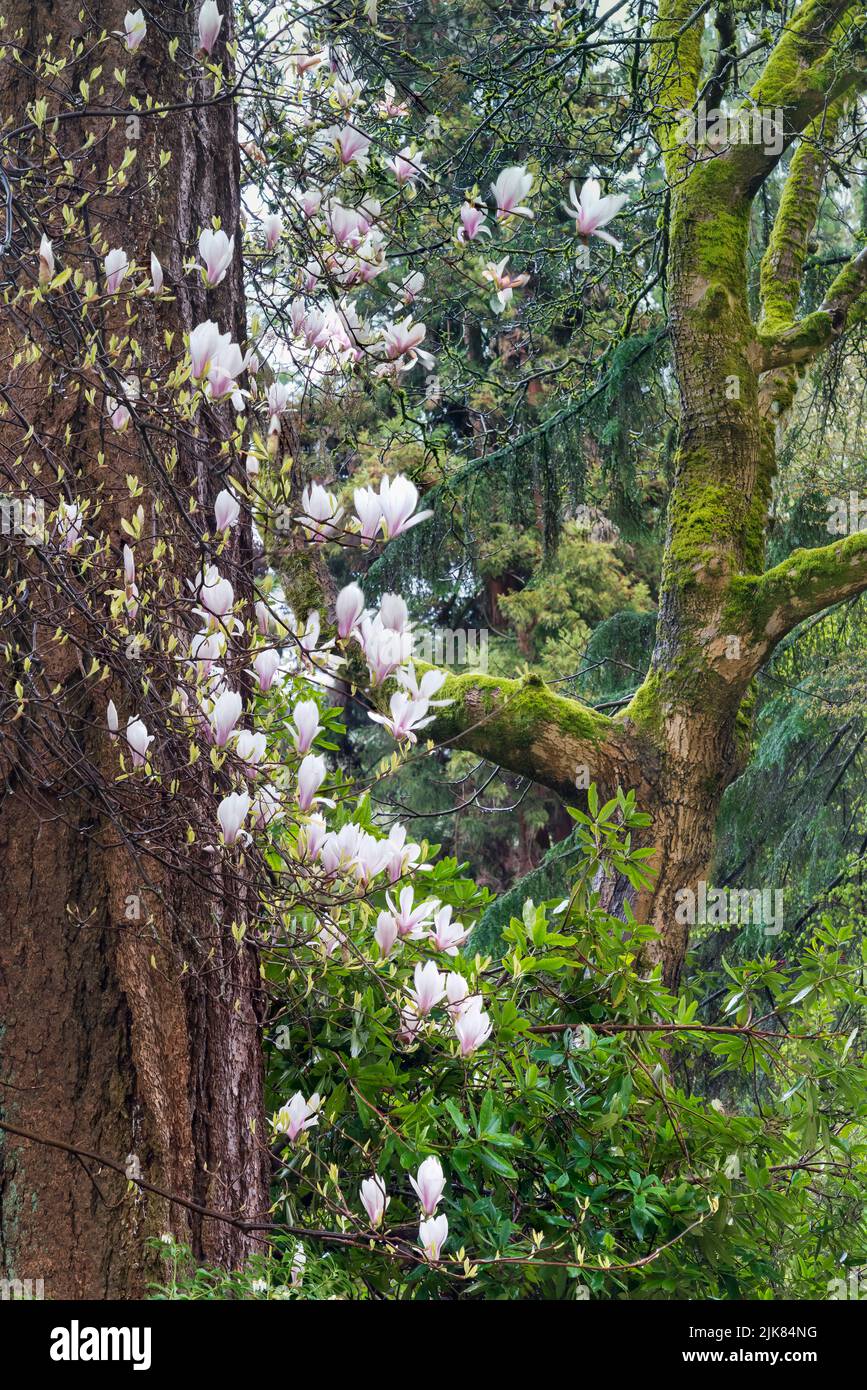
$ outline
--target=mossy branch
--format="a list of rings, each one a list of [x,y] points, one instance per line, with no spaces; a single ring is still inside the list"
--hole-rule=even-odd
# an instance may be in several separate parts
[[[845,104],[842,98],[828,111],[812,122],[792,159],[768,245],[761,267],[761,316],[758,333],[779,335],[795,323],[810,233],[815,225],[821,192],[829,160],[828,144],[834,140]]]
[[[449,676],[438,698],[450,699],[453,703],[436,711],[436,719],[423,733],[435,742],[469,750],[495,764],[549,788],[574,804],[580,797],[580,788],[593,781],[607,792],[620,786],[625,790],[642,788],[644,752],[624,725],[574,700],[557,694],[535,675],[518,680],[469,673]]]
[[[867,246],[844,266],[829,288],[824,300],[817,310],[778,334],[761,334],[765,370],[792,365],[806,365],[848,329],[867,318]]]
[[[788,23],[749,95],[751,104],[766,111],[781,112],[786,144],[799,132],[804,131],[856,84],[862,67],[863,57],[849,45],[850,30],[860,15],[860,9],[849,0],[805,0]],[[756,145],[741,144],[727,153],[748,166],[754,192],[778,161],[781,153]]]
[[[658,16],[652,32],[653,47],[651,51],[650,72],[654,87],[653,130],[663,154],[669,179],[674,181],[685,158],[685,149],[678,133],[685,112],[691,109],[696,99],[702,64],[701,43],[705,25],[705,6],[696,6],[695,0],[660,0]]]
[[[762,658],[802,621],[823,610],[867,590],[867,532],[857,532],[824,547],[796,550],[781,563],[761,576],[733,581],[733,599],[748,615]]]

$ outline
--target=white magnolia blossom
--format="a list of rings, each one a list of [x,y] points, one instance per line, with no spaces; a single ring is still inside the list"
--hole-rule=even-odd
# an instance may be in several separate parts
[[[437,1217],[428,1218],[420,1223],[419,1232],[419,1243],[429,1261],[435,1264],[440,1258],[441,1252],[448,1236],[448,1221],[445,1213]]]
[[[276,1133],[283,1135],[293,1143],[304,1132],[318,1124],[318,1116],[322,1103],[321,1095],[314,1093],[308,1100],[298,1091],[275,1115],[273,1123]]]
[[[212,52],[221,29],[223,18],[214,0],[204,0],[199,13],[198,22],[198,34],[201,51],[209,56]]]
[[[126,740],[131,750],[133,766],[140,767],[144,765],[147,758],[149,747],[155,735],[149,735],[143,720],[131,717],[128,722],[125,733]]]
[[[146,36],[147,26],[142,9],[134,11],[128,11],[124,17],[124,34],[127,50],[132,53],[140,46]]]
[[[510,166],[502,171],[490,188],[496,205],[498,221],[503,221],[513,216],[519,216],[529,219],[533,219],[533,212],[523,201],[533,192],[534,176],[523,166]]]
[[[224,797],[219,804],[217,811],[218,818],[226,846],[232,846],[237,842],[244,822],[250,809],[251,799],[247,793],[241,793],[233,792]]]
[[[198,244],[199,254],[204,263],[201,269],[204,282],[210,287],[215,287],[223,281],[234,256],[235,239],[221,230],[204,229],[200,235]]]
[[[619,253],[622,249],[622,243],[601,229],[616,216],[628,201],[628,195],[615,195],[601,196],[600,186],[597,180],[587,179],[581,189],[580,195],[576,194],[575,182],[570,182],[569,195],[570,200],[568,204],[562,204],[566,211],[576,221],[576,230],[579,236],[586,238],[594,235],[612,245]]]

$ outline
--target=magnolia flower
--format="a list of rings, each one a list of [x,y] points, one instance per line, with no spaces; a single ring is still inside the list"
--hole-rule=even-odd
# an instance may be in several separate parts
[[[389,893],[386,893],[386,902],[394,921],[396,930],[401,939],[418,939],[422,937],[422,924],[426,923],[439,904],[437,899],[430,899],[413,908],[414,894],[412,886],[407,885],[401,890],[398,901],[400,905],[396,907]]]
[[[326,774],[325,760],[321,755],[309,754],[303,760],[298,770],[297,794],[299,807],[302,812],[308,811],[313,803],[319,788]]]
[[[433,512],[428,509],[413,516],[418,500],[418,491],[414,484],[400,473],[393,480],[384,475],[380,485],[380,503],[384,525],[385,539],[392,539],[431,516]]]
[[[391,629],[385,628],[378,615],[372,619],[366,616],[362,620],[360,630],[360,640],[373,684],[380,685],[400,666],[411,657],[413,638],[411,632],[398,633]]]
[[[318,610],[312,610],[308,615],[304,631],[296,634],[298,645],[298,651],[303,664],[314,672],[325,667],[329,667],[329,663],[334,665],[334,660],[326,655],[328,650],[333,644],[332,640],[323,644],[321,650],[317,650],[321,626]],[[342,659],[337,658],[337,664]]]
[[[189,348],[193,377],[199,381],[207,375],[211,359],[223,343],[229,341],[230,335],[221,335],[218,325],[209,319],[192,329],[189,336]]]
[[[460,1013],[469,995],[469,985],[465,977],[451,970],[446,977],[446,997],[448,1004],[449,1012],[454,1015]]]
[[[55,262],[52,243],[44,233],[41,239],[39,250],[39,285],[46,285],[53,279],[55,271]]]
[[[399,370],[409,370],[418,360],[430,370],[436,362],[433,356],[419,347],[426,335],[426,326],[422,323],[414,324],[411,317],[407,317],[403,322],[390,324],[383,332],[381,348],[387,360],[399,364]]]
[[[416,152],[415,145],[407,145],[389,162],[399,185],[413,184],[417,178],[425,175],[426,171],[423,156]]]
[[[265,756],[267,747],[267,739],[264,732],[254,732],[243,730],[237,734],[235,742],[235,752],[240,762],[245,765],[245,769],[248,775],[254,775],[259,764]]]
[[[262,227],[265,239],[266,248],[270,251],[275,249],[282,235],[283,229],[282,217],[275,213],[268,213],[262,221]]]
[[[289,401],[289,388],[287,384],[278,381],[271,384],[268,389],[267,400],[269,415],[269,434],[279,434],[279,419],[286,411]]]
[[[217,632],[203,631],[194,635],[190,643],[190,656],[197,664],[198,671],[204,676],[209,676],[213,662],[219,660],[223,653],[225,646],[225,635]]]
[[[271,628],[271,615],[267,604],[263,600],[258,600],[255,605],[254,609],[259,633],[264,636],[269,635]]]
[[[250,808],[251,797],[246,793],[239,793],[233,792],[224,797],[219,804],[217,814],[226,846],[231,846],[235,844],[244,821]]]
[[[354,489],[353,496],[354,506],[360,525],[361,539],[368,545],[372,544],[379,532],[382,520],[382,508],[379,495],[370,487]]]
[[[211,288],[221,283],[233,259],[235,241],[234,237],[229,238],[224,231],[205,229],[200,235],[198,245],[199,253],[205,263],[202,272],[204,283]]]
[[[319,1093],[315,1093],[306,1101],[300,1092],[296,1092],[292,1099],[278,1111],[274,1119],[274,1128],[277,1133],[285,1135],[291,1142],[295,1141],[302,1132],[318,1124],[318,1113],[322,1103]]]
[[[328,51],[324,49],[314,52],[306,51],[309,47],[309,34],[302,24],[293,24],[292,29],[294,42],[298,44],[298,50],[292,52],[287,59],[286,66],[288,73],[300,76],[328,61]]]
[[[358,838],[358,843],[354,863],[356,877],[361,885],[365,886],[384,869],[388,858],[387,844],[365,831],[361,831]]]
[[[433,1216],[442,1197],[445,1186],[445,1178],[441,1164],[437,1156],[428,1156],[420,1165],[415,1179],[410,1176],[410,1183],[418,1197],[424,1214],[429,1217]]]
[[[138,600],[139,592],[136,582],[135,560],[133,549],[127,544],[123,545],[124,588],[128,611],[134,620],[138,610]]]
[[[309,188],[298,192],[296,196],[304,214],[308,219],[312,219],[318,213],[322,200],[322,195],[321,191],[315,188]]]
[[[460,209],[461,227],[458,232],[458,239],[465,243],[471,242],[481,235],[491,236],[490,229],[484,225],[486,218],[485,209],[465,200]]]
[[[350,822],[343,826],[338,833],[330,831],[322,835],[319,847],[319,858],[325,872],[330,875],[336,874],[339,870],[348,868],[355,860],[360,840],[361,832],[360,827]]]
[[[491,1034],[492,1026],[489,1016],[481,1009],[481,996],[474,996],[472,1005],[460,1010],[454,1020],[454,1029],[460,1045],[460,1056],[465,1057],[469,1056],[479,1048]]]
[[[344,167],[354,163],[362,171],[366,168],[368,160],[368,151],[371,141],[364,133],[346,124],[343,128],[333,126],[324,132],[321,138],[324,145],[334,149]]]
[[[301,501],[302,513],[296,519],[304,523],[305,537],[315,542],[322,542],[335,532],[336,525],[343,513],[343,508],[338,505],[337,498],[320,484],[315,482],[303,489]]]
[[[293,1256],[290,1268],[290,1272],[291,1282],[293,1287],[301,1287],[303,1279],[307,1256],[302,1243],[298,1240]]]
[[[388,849],[390,858],[389,865],[389,881],[394,884],[400,879],[406,870],[416,864],[422,852],[417,844],[406,844],[406,827],[396,824],[391,827],[388,838],[385,843]]]
[[[317,812],[310,815],[306,823],[299,828],[296,850],[299,858],[303,860],[311,860],[318,857],[328,831],[324,817]]]
[[[433,1263],[439,1260],[442,1248],[448,1236],[448,1221],[446,1215],[442,1213],[439,1217],[426,1219],[420,1223],[419,1232],[419,1242],[428,1260]]]
[[[273,821],[282,816],[281,799],[278,789],[269,784],[260,788],[253,803],[251,808],[254,819],[254,825],[256,829],[262,829],[266,827]]]
[[[357,584],[351,583],[341,590],[337,597],[336,604],[336,612],[338,636],[342,639],[348,638],[356,627],[364,611],[365,603],[364,594]]]
[[[524,199],[531,195],[535,177],[523,166],[510,166],[501,172],[490,188],[496,203],[498,221],[503,221],[512,216],[520,216],[532,219],[533,213],[528,207],[522,204]]]
[[[576,231],[580,237],[588,237],[594,235],[612,245],[620,253],[623,244],[607,233],[600,230],[617,215],[628,200],[628,195],[616,195],[600,196],[600,185],[596,179],[586,179],[578,196],[574,182],[570,182],[570,204],[563,203],[564,210],[576,221]]]
[[[67,502],[61,499],[57,511],[57,530],[61,538],[64,549],[69,552],[73,550],[80,539],[83,531],[84,516],[81,509],[76,502]]]
[[[221,341],[208,366],[207,393],[215,401],[233,393],[233,403],[241,407],[243,403],[243,393],[235,391],[236,379],[245,368],[245,361],[239,346],[227,334],[221,336]],[[236,403],[236,395],[239,399]]]
[[[369,230],[369,225],[364,216],[354,209],[348,208],[337,202],[329,204],[327,215],[328,225],[336,242],[340,246],[351,245],[356,247],[360,245]]]
[[[385,235],[378,229],[373,229],[358,248],[355,260],[352,264],[346,283],[349,284],[359,280],[363,283],[370,283],[386,268],[385,255]]]
[[[383,627],[387,628],[399,633],[404,631],[408,624],[408,610],[405,600],[399,595],[392,593],[385,593],[381,599],[379,611],[379,617]]]
[[[109,700],[107,708],[107,724],[111,738],[116,735],[119,727],[118,720],[118,713],[113,700]]]
[[[424,672],[420,682],[414,665],[411,664],[396,671],[396,679],[416,701],[424,700],[432,707],[445,707],[451,704],[453,700],[436,700],[432,697],[436,695],[448,678],[448,672],[432,668]]]
[[[418,1015],[424,1017],[441,1001],[445,992],[444,978],[433,961],[429,961],[424,964],[418,962],[415,967],[414,976],[414,988],[408,991]]]
[[[424,276],[420,271],[409,273],[400,284],[389,282],[389,289],[402,300],[405,305],[410,306],[421,293],[425,282]]]
[[[214,510],[216,531],[224,531],[237,525],[240,515],[240,505],[238,501],[228,489],[222,489],[217,496]]]
[[[253,662],[253,669],[259,683],[259,689],[263,694],[270,689],[280,664],[279,653],[273,648],[267,648],[258,652]]]
[[[147,28],[142,9],[132,12],[127,12],[124,18],[124,26],[126,46],[129,52],[134,52],[140,45],[146,36]]]
[[[109,251],[104,259],[103,266],[106,277],[106,286],[108,293],[112,294],[116,293],[129,268],[129,262],[125,251],[116,248]]]
[[[424,727],[431,722],[435,716],[427,714],[428,706],[426,701],[414,701],[403,691],[396,691],[391,695],[389,704],[390,714],[386,716],[373,711],[367,711],[371,721],[382,724],[391,734],[394,739],[399,742],[407,741],[411,743],[417,743],[416,731]]]
[[[296,751],[301,756],[308,752],[320,730],[318,705],[312,700],[302,700],[294,707],[292,716],[294,728],[292,732],[293,743]]]
[[[119,403],[112,397],[108,397],[106,403],[109,413],[110,422],[114,430],[119,433],[123,432],[129,424],[131,418],[131,414],[128,408],[123,402]]]
[[[225,747],[242,713],[243,704],[241,695],[231,690],[225,690],[215,701],[209,717],[215,743],[218,748]]]
[[[432,943],[435,950],[443,952],[451,956],[456,955],[459,947],[463,945],[469,937],[472,928],[466,929],[459,923],[451,923],[452,910],[451,906],[445,906],[435,914],[432,931],[428,933],[428,938]]]
[[[381,1224],[390,1199],[386,1197],[385,1183],[381,1177],[375,1174],[362,1182],[360,1188],[360,1196],[372,1228],[377,1229]]]
[[[510,257],[506,256],[499,263],[489,262],[482,271],[483,278],[491,281],[497,292],[491,299],[491,306],[495,312],[502,312],[508,305],[512,298],[514,288],[520,287],[527,283],[530,277],[527,273],[512,275],[506,269]]]
[[[215,0],[204,0],[198,19],[198,32],[201,51],[210,55],[218,37],[223,21],[223,17],[217,7]]]
[[[379,948],[380,956],[384,959],[389,955],[395,944],[399,934],[397,924],[393,915],[385,911],[379,911],[376,929],[374,933],[374,938]]]
[[[205,630],[194,635],[190,643],[190,655],[192,660],[196,661],[199,672],[204,676],[210,675],[212,664],[221,658],[226,648],[226,633],[210,630]]]
[[[332,95],[344,113],[348,112],[362,94],[363,84],[359,81],[349,81],[337,76],[332,79],[331,89]]]
[[[396,101],[396,90],[392,82],[386,81],[384,85],[383,98],[379,104],[379,111],[388,118],[396,118],[407,114],[409,109],[408,104]]]
[[[231,612],[234,601],[234,594],[231,583],[222,576],[217,566],[211,563],[205,571],[198,589],[198,597],[206,612],[215,617],[224,617]]]
[[[150,266],[152,286],[152,293],[158,293],[162,290],[164,282],[164,273],[160,262],[156,255],[152,251],[150,259]]]
[[[396,1034],[398,1042],[410,1046],[416,1039],[422,1027],[422,1022],[419,1018],[413,1006],[409,1005],[400,1010],[400,1025]]]
[[[126,728],[125,736],[132,753],[133,767],[140,767],[144,765],[150,744],[155,736],[149,735],[145,724],[139,719],[130,718]]]

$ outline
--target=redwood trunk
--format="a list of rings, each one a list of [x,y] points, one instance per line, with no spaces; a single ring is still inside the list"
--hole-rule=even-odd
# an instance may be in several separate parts
[[[117,1160],[174,1194],[246,1220],[268,1208],[268,1155],[264,1144],[260,976],[254,947],[236,945],[230,926],[249,919],[249,905],[204,848],[169,858],[155,850],[158,826],[170,823],[177,807],[167,789],[130,788],[125,818],[109,814],[96,771],[113,778],[118,758],[105,737],[105,707],[109,693],[129,702],[134,683],[106,686],[86,680],[76,645],[59,646],[38,614],[51,592],[37,556],[0,538],[3,661],[0,665],[0,1121]],[[63,151],[78,151],[88,129],[99,137],[89,159],[76,159],[74,179],[95,192],[85,215],[93,235],[93,277],[100,275],[98,242],[123,248],[143,266],[155,249],[177,294],[173,306],[141,300],[134,334],[147,354],[160,354],[165,329],[181,334],[208,316],[243,341],[244,312],[239,255],[220,289],[208,292],[181,264],[215,214],[237,235],[239,218],[238,154],[233,102],[225,100],[174,111],[161,121],[142,116],[128,186],[109,199],[98,194],[109,165],[117,169],[132,137],[125,118],[86,117],[62,123],[56,142]],[[160,1266],[147,1240],[169,1230],[207,1260],[233,1265],[242,1262],[256,1241],[236,1224],[199,1219],[180,1206],[130,1189],[118,1174],[0,1131],[0,1277],[44,1278],[46,1298],[139,1297]],[[150,455],[134,437],[117,441],[74,377],[44,364],[9,367],[22,335],[21,317],[0,308],[0,489],[29,491],[36,462],[50,490],[60,458],[79,495],[100,499],[100,526],[120,550],[119,519],[134,510],[123,479],[132,471],[144,481],[149,541],[176,526],[174,541],[194,574],[196,547],[169,511],[156,518],[150,507],[159,479],[148,475]],[[18,33],[22,63],[0,62],[0,117],[6,132],[22,127],[34,90],[29,60],[52,32],[55,56],[77,37],[122,29],[127,4],[98,0],[78,17],[78,6],[13,0],[4,6],[6,44]],[[92,85],[91,106],[129,108],[128,98],[110,76],[115,64],[128,70],[127,93],[181,105],[187,88],[166,54],[173,35],[193,54],[197,7],[160,6],[141,50],[129,56],[118,40],[102,53],[103,77]],[[16,202],[15,244],[2,265],[4,277],[33,279],[40,221],[62,236],[59,206],[72,189],[25,208],[13,175]],[[221,484],[200,444],[184,443],[175,479],[206,508]],[[8,166],[22,170],[40,154],[27,131],[5,144]],[[85,57],[65,69],[55,86],[74,93],[96,61],[85,41]],[[249,531],[233,551],[241,574],[250,565]],[[226,15],[216,54],[226,67],[232,8]],[[16,680],[35,695],[17,718]],[[176,795],[205,797],[203,785],[189,779]],[[124,330],[120,309],[103,324],[104,335]],[[36,436],[25,444],[20,420],[36,422]],[[69,111],[72,100],[54,95],[49,109]],[[160,149],[172,152],[168,167],[159,169]],[[43,697],[57,683],[53,711]]]

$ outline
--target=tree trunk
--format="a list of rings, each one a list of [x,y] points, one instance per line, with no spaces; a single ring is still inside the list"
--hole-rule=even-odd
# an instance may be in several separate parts
[[[268,1154],[264,1144],[260,977],[255,948],[237,945],[230,926],[251,920],[246,890],[222,871],[218,857],[199,844],[186,851],[179,801],[205,803],[205,784],[191,770],[173,787],[124,783],[122,816],[104,794],[118,772],[117,752],[106,737],[106,700],[116,698],[124,724],[143,688],[133,668],[100,685],[87,677],[91,656],[111,634],[109,602],[95,625],[40,550],[0,536],[3,662],[0,674],[0,1121],[129,1164],[129,1171],[186,1199],[248,1220],[268,1210]],[[174,304],[139,298],[132,327],[120,302],[99,310],[102,341],[124,334],[141,344],[143,363],[165,354],[165,331],[174,331],[177,356],[183,333],[208,316],[241,342],[245,334],[240,248],[222,286],[209,291],[181,264],[214,216],[237,238],[240,206],[236,125],[232,100],[208,101],[211,86],[202,81],[196,106],[166,47],[176,35],[187,58],[196,51],[196,7],[161,6],[141,49],[132,55],[115,39],[94,58],[93,36],[123,29],[125,2],[99,0],[79,17],[77,6],[10,0],[3,42],[21,45],[20,62],[0,62],[0,106],[16,200],[15,238],[2,275],[31,292],[40,233],[47,230],[58,256],[102,284],[102,255],[117,246],[144,267],[155,250],[175,291]],[[163,468],[173,446],[171,431],[114,436],[99,405],[84,398],[93,381],[74,361],[75,320],[58,312],[50,294],[28,321],[22,304],[0,310],[0,357],[11,366],[0,397],[0,477],[6,492],[40,494],[49,513],[70,486],[92,506],[86,520],[120,552],[120,521],[143,503],[147,521],[136,559],[144,563],[156,540],[170,544],[179,576],[195,574],[199,548],[195,533],[166,502],[191,490],[204,513],[221,485],[212,440],[181,439],[169,484]],[[0,1276],[44,1279],[46,1297],[138,1297],[160,1267],[146,1240],[168,1230],[209,1261],[238,1264],[254,1243],[236,1224],[200,1219],[177,1205],[144,1194],[112,1171],[0,1131]],[[55,58],[82,38],[82,57],[35,91],[32,62],[51,33]],[[252,554],[248,527],[231,550],[236,592],[249,585]],[[38,94],[64,119],[37,132],[24,112]],[[129,146],[136,152],[126,183],[107,193],[104,183]],[[81,237],[65,231],[60,206],[74,207],[85,189]],[[164,119],[131,115],[130,95],[172,108]],[[40,361],[14,360],[25,332],[44,348]],[[232,38],[231,6],[215,52],[227,72],[226,42]],[[126,475],[144,482],[143,494],[131,501]],[[82,80],[91,84],[83,115],[77,94]],[[47,183],[30,182],[29,169],[49,170]],[[111,75],[115,66],[128,72],[125,91]],[[72,640],[54,639],[60,625]]]

